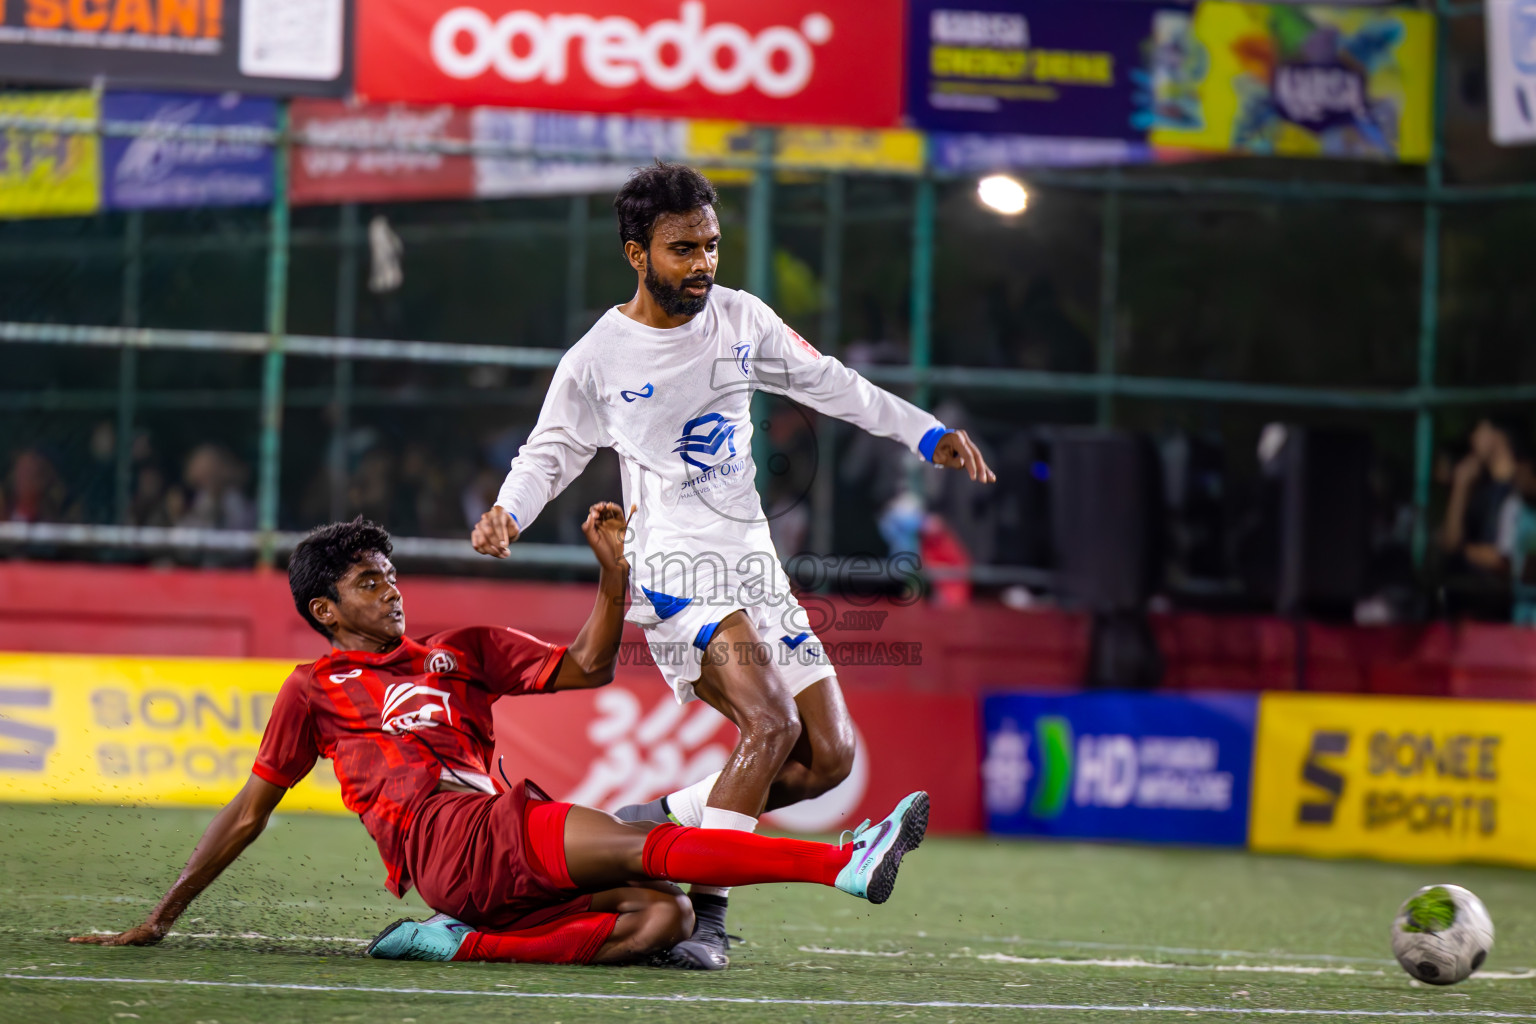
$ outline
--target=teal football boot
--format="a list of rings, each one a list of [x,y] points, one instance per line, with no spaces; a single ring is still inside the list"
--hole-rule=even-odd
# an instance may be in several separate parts
[[[365,952],[370,957],[390,960],[451,961],[472,927],[443,914],[436,914],[422,923],[405,918],[392,924],[371,941]]]
[[[838,889],[876,904],[884,903],[891,896],[902,857],[920,845],[926,832],[929,810],[929,795],[919,790],[900,801],[888,817],[873,827],[864,822],[853,834],[852,857],[836,878],[835,884]]]

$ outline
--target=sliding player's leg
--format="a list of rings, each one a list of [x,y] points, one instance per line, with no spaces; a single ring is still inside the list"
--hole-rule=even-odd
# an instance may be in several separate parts
[[[551,908],[549,913],[531,916],[538,922],[504,930],[478,929],[441,913],[421,922],[402,920],[390,926],[369,944],[367,954],[379,959],[560,964],[627,964],[671,947],[691,933],[693,920],[690,903],[680,889],[666,882],[636,882]]]
[[[591,808],[562,804],[544,804],[543,822],[563,822],[564,846],[559,854],[544,853],[542,869],[590,893],[524,916],[513,929],[476,928],[441,913],[425,922],[398,921],[372,941],[366,953],[382,959],[506,961],[548,963],[623,963],[674,948],[694,927],[688,903],[670,882],[686,881],[724,887],[757,883],[804,882],[828,885],[878,904],[890,897],[902,857],[921,843],[927,824],[928,796],[920,792],[909,795],[875,828],[860,831],[847,846],[768,837],[732,830],[697,829],[671,824],[633,825]],[[647,877],[657,884],[632,881]]]
[[[576,805],[566,817],[565,869],[576,886],[598,889],[615,888],[636,877],[719,886],[791,882],[820,883],[880,904],[889,897],[901,859],[921,842],[927,826],[928,795],[919,791],[908,796],[878,826],[860,831],[848,845],[838,845],[784,838],[765,837],[734,830],[697,829],[671,824],[645,826],[625,823],[604,812]]]

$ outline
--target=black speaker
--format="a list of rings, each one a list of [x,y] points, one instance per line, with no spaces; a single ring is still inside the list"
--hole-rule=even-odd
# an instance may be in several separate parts
[[[1165,515],[1160,464],[1154,446],[1147,438],[1130,433],[1088,429],[1054,431],[1051,443],[1050,488],[1059,591],[1069,602],[1097,612],[1138,611],[1161,585]]]
[[[1368,435],[1356,430],[1287,427],[1284,444],[1277,456],[1280,483],[1278,609],[1283,614],[1319,613],[1349,617],[1364,588],[1369,547],[1372,446]]]

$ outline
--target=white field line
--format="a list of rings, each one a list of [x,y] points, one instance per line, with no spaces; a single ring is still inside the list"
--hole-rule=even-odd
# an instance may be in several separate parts
[[[990,935],[946,936],[973,943],[1042,946],[1054,948],[1138,952],[1166,955],[1190,955],[1214,958],[1266,958],[1282,960],[1353,963],[1365,963],[1390,966],[1396,962],[1390,958],[1349,956],[1323,953],[1303,953],[1167,946],[1136,943],[1120,943],[1040,938],[1016,935]],[[827,935],[833,930],[825,926],[789,923],[780,926],[783,930],[813,931]],[[919,931],[914,933],[917,938],[929,938],[927,932]]]
[[[1086,967],[1097,968],[1315,975],[1383,976],[1396,972],[1377,969],[1363,969],[1347,966],[1324,966],[1297,964],[1194,964],[1145,960],[1138,957],[1104,958],[1032,957],[997,953],[978,954],[967,952],[944,954],[946,959],[965,959],[1013,965]],[[907,951],[879,951],[835,948],[801,945],[798,951],[822,955],[891,958],[910,956],[937,958],[938,954]],[[1488,981],[1505,980],[1536,980],[1536,969],[1523,969],[1516,971],[1482,971],[1472,975],[1473,979]]]
[[[542,993],[507,990],[437,989],[305,984],[20,974],[0,972],[0,980],[105,985],[159,985],[195,988],[376,994],[396,996],[474,997],[644,1003],[753,1005],[784,1005],[818,1007],[853,1007],[963,1009],[1033,1011],[1215,1014],[1255,1016],[1342,1017],[1419,1019],[1424,1018],[1449,1018],[1511,1020],[1536,1020],[1536,1013],[1472,1010],[1412,1009],[1408,1010],[1312,1009],[1182,1005],[1009,1003],[945,1001],[854,1000],[682,995],[639,995],[570,992]]]

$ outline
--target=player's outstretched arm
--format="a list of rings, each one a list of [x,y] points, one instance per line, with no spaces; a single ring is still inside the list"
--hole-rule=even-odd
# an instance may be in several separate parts
[[[115,946],[122,945],[153,945],[161,941],[191,901],[214,881],[263,830],[273,810],[287,791],[253,774],[237,796],[218,813],[205,831],[176,882],[141,924],[115,935],[85,935],[71,937],[70,942]]]
[[[607,502],[593,505],[581,528],[600,565],[598,592],[593,610],[577,637],[568,648],[550,689],[555,690],[595,688],[613,681],[622,632],[627,592],[628,563],[624,556],[627,522],[621,507]]]

